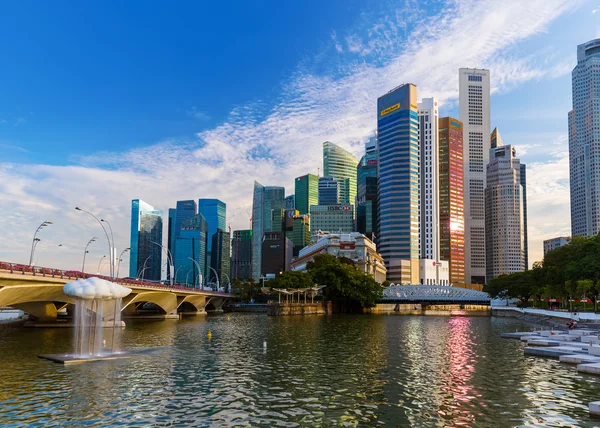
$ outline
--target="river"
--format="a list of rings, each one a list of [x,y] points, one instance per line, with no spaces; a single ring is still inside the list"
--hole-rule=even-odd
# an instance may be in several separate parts
[[[152,348],[150,352],[125,360],[65,366],[36,358],[38,354],[71,352],[72,331],[68,329],[26,329],[0,325],[0,426],[279,426],[406,426],[429,427],[456,426],[502,427],[515,426],[600,426],[600,421],[588,417],[587,402],[600,399],[600,377],[578,374],[575,369],[553,360],[524,356],[520,341],[499,338],[501,332],[532,327],[510,318],[389,316],[375,315],[268,317],[261,314],[231,314],[187,319],[130,323],[121,338],[126,349]]]

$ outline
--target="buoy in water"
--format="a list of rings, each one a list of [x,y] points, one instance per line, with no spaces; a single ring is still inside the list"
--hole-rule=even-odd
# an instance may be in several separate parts
[[[267,343],[265,339],[263,342],[263,348],[267,348]]]
[[[227,318],[228,322],[230,320],[230,316],[228,316]]]
[[[209,328],[207,335],[209,339],[212,337],[212,333],[210,329]]]

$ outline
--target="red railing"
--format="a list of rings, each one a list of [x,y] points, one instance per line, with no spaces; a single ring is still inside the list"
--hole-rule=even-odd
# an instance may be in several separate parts
[[[0,261],[0,271],[8,271],[12,274],[16,274],[37,276],[67,279],[84,279],[94,277],[100,278],[108,281],[112,281],[110,277],[102,275],[90,274],[84,273],[80,271],[54,269],[43,267],[37,267]],[[122,278],[114,281],[120,284],[148,288],[155,288],[169,290],[175,290],[193,292],[202,292],[220,295],[229,295],[229,293],[211,290],[211,291],[197,289],[177,284],[172,285],[127,278]]]

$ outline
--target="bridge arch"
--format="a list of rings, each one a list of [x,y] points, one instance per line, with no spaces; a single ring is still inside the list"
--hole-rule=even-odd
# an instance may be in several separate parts
[[[123,299],[122,308],[122,312],[127,313],[134,313],[142,303],[152,303],[157,306],[163,311],[168,314],[176,310],[178,305],[177,301],[177,297],[174,293],[166,291],[144,291],[140,292],[134,292],[125,298]]]

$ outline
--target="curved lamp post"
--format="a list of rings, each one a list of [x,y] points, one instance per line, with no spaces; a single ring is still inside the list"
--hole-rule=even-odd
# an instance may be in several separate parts
[[[35,263],[32,264],[32,266],[38,266],[39,259],[46,249],[53,247],[61,247],[64,245],[60,244],[54,246],[52,245],[45,247],[41,248],[37,257]]]
[[[138,280],[141,276],[141,280],[143,281],[143,276],[144,272],[148,267],[146,265],[148,261],[151,257],[151,255],[145,259],[141,272],[142,273],[138,275]]]
[[[100,274],[100,267],[102,262],[105,257],[106,259],[106,255],[103,255],[100,260],[98,265],[97,274]]]
[[[172,257],[171,253],[167,247],[166,249],[163,245],[153,241],[150,242],[160,247],[161,247],[162,250],[166,252],[168,259],[169,264],[170,262],[170,268],[169,266],[168,271],[170,278],[170,285],[173,286],[173,282],[174,266]]]
[[[100,219],[93,214],[89,212],[78,207],[75,207],[76,210],[83,212],[93,217],[101,226],[106,236],[108,244],[110,258],[109,262],[110,272],[110,276],[112,280],[114,276],[114,260],[113,262],[114,257],[113,255],[114,253],[112,243],[110,239],[107,231],[103,224],[106,221],[101,221]]]
[[[196,266],[198,270],[198,282],[201,288],[202,284],[201,283],[202,281],[202,277],[201,279],[202,274],[201,273],[201,269],[199,263],[194,259],[190,257],[187,258],[191,260],[192,260]]]
[[[120,263],[122,260],[121,256],[122,257],[124,253],[132,249],[129,247],[123,250],[119,256],[118,261],[116,277],[117,281],[119,279]]]
[[[40,241],[40,240],[41,239],[37,238],[37,234],[42,228],[52,224],[54,223],[50,221],[45,221],[39,225],[34,234],[32,241],[32,246],[30,254],[29,266],[31,266],[33,262],[33,258],[35,250],[35,249]]]
[[[211,270],[215,273],[216,281],[216,286],[218,292],[218,290],[220,285],[219,284],[219,279],[218,274],[216,270],[214,268],[210,267]]]
[[[84,268],[85,270],[85,266],[86,254],[89,253],[88,248],[91,243],[96,241],[97,237],[93,237],[86,245],[84,250],[82,268],[82,273],[85,273]]]

